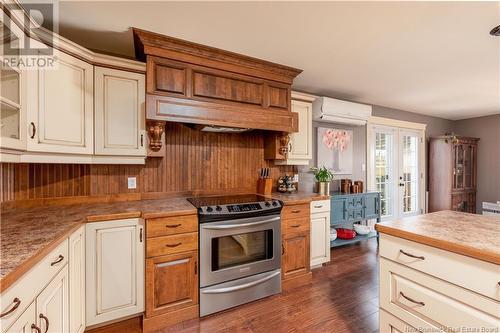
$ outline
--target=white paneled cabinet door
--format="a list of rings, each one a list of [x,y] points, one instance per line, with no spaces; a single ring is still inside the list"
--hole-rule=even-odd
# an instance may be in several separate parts
[[[330,212],[323,212],[311,214],[311,240],[310,244],[311,250],[311,267],[320,265],[326,262],[330,262]]]
[[[140,313],[144,311],[144,248],[142,219],[125,219],[104,222],[88,223],[86,229],[86,325],[89,326]]]
[[[107,68],[95,67],[95,94],[94,98],[95,108],[95,155],[101,155],[140,156],[146,156],[145,143],[145,75]]]
[[[36,312],[37,326],[40,328],[41,332],[48,333],[54,333],[69,332],[69,295],[68,266],[66,265],[47,286],[39,295],[36,300]]]
[[[74,333],[83,333],[85,329],[85,227],[82,226],[70,236],[69,241],[69,303],[69,332]]]
[[[28,129],[28,138],[27,147],[29,151],[40,152],[85,154],[93,154],[93,65],[54,49],[54,54],[57,60],[54,68],[39,68],[35,71],[29,71],[28,89],[29,95],[27,115]]]
[[[312,104],[308,102],[292,100],[291,103],[292,112],[298,113],[299,127],[299,132],[290,134],[290,150],[287,158],[291,160],[302,160],[309,161],[312,157]]]
[[[36,331],[36,329],[32,329],[32,325],[36,325],[36,311],[35,302],[33,302],[21,315],[5,332],[14,333],[32,333]]]

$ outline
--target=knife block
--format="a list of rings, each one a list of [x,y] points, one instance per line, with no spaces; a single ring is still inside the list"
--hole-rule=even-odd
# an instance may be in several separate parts
[[[257,182],[257,192],[258,194],[267,195],[271,195],[272,193],[272,179],[270,178],[259,178]]]

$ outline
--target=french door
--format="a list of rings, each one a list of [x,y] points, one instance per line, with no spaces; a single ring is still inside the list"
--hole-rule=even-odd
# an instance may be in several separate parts
[[[388,126],[371,125],[369,142],[371,146],[369,150],[369,160],[370,169],[368,182],[370,190],[381,192],[381,209],[382,221],[415,215],[422,213],[424,205],[423,195],[424,191],[423,170],[423,136],[421,131]]]

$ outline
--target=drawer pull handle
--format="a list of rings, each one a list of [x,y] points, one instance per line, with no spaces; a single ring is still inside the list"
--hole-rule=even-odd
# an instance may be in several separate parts
[[[179,243],[173,244],[166,244],[166,247],[170,247],[171,248],[176,247],[182,244],[180,241]]]
[[[298,213],[301,211],[299,210],[293,210],[290,212],[294,213]]]
[[[322,205],[315,205],[314,208],[321,208],[324,206]]]
[[[182,225],[180,224],[172,224],[168,225],[168,224],[164,226],[167,228],[176,228]]]
[[[415,304],[422,305],[420,306],[425,306],[425,303],[423,302],[417,301],[403,294],[405,293],[401,292],[400,291],[400,295],[407,300]]]
[[[64,256],[63,255],[59,255],[58,258],[49,265],[53,266],[59,263],[64,260]]]
[[[36,330],[37,333],[41,333],[41,329],[37,326],[34,324],[32,324],[31,327],[32,330]]]
[[[291,225],[292,228],[296,228],[300,227],[300,225]]]
[[[41,313],[40,312],[39,318],[44,319],[46,323],[46,328],[44,333],[47,333],[49,329],[49,319]]]
[[[21,300],[17,297],[13,299],[12,303],[14,304],[12,308],[9,310],[5,312],[0,314],[0,318],[4,318],[3,317],[8,315],[13,312],[18,308],[21,303]]]
[[[418,259],[425,260],[425,257],[423,256],[417,256],[406,252],[400,249],[400,253],[405,255],[409,257]]]

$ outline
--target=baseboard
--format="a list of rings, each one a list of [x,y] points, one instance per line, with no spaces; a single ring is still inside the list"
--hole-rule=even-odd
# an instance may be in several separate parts
[[[312,283],[312,272],[308,272],[308,273],[288,279],[282,280],[282,291],[288,291],[294,289],[298,287]]]
[[[149,333],[154,332],[169,326],[188,320],[192,319],[199,318],[199,305],[194,305],[189,307],[166,313],[160,315],[147,318],[145,316],[143,319],[143,333]]]

